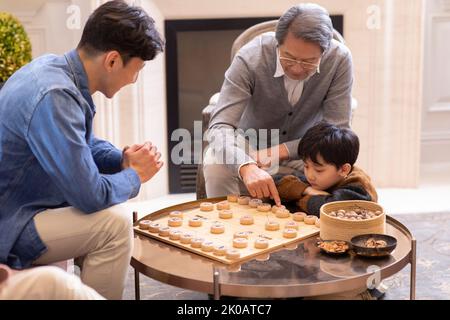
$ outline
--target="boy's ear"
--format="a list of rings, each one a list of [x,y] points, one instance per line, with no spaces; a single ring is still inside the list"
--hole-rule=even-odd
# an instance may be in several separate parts
[[[339,174],[343,177],[349,176],[348,175],[351,171],[352,170],[352,166],[348,163],[347,163],[343,165],[342,165],[339,171]]]

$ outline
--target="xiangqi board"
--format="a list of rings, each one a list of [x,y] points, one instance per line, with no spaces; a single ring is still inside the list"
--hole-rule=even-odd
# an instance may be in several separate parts
[[[248,259],[318,234],[319,230],[319,224],[316,217],[308,216],[302,213],[291,213],[283,207],[274,207],[259,200],[229,195],[227,200],[207,200],[197,201],[188,206],[182,204],[167,209],[157,215],[149,215],[138,221],[134,228],[137,233],[148,236],[181,248],[226,264],[230,264]]]

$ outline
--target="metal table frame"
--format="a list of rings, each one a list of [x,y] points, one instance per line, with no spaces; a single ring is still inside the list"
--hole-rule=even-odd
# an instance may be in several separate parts
[[[250,286],[247,284],[229,284],[221,282],[220,269],[217,265],[217,262],[212,264],[213,271],[210,281],[197,281],[192,279],[188,279],[168,274],[161,270],[156,270],[141,262],[133,255],[131,261],[131,265],[134,269],[135,295],[136,300],[140,300],[140,287],[139,280],[140,272],[159,281],[187,289],[208,293],[213,295],[214,299],[219,299],[223,295],[245,297],[252,297],[257,298],[260,291],[275,292],[275,297],[284,297],[285,292],[289,292],[289,296],[314,296],[335,293],[355,289],[366,284],[368,278],[375,273],[368,273],[349,279],[345,279],[331,283],[322,283],[310,285],[294,286],[284,285],[281,291],[277,288],[256,286]],[[410,299],[415,301],[416,295],[415,291],[416,285],[416,240],[405,226],[388,215],[387,222],[408,237],[411,246],[409,252],[401,259],[381,270],[381,280],[385,279],[401,271],[407,264],[411,264],[410,277]],[[160,210],[154,213],[161,214],[162,211],[173,211],[176,206]],[[133,220],[136,225],[137,221],[137,213],[133,211]],[[218,198],[216,199],[209,199],[209,201],[220,200],[224,198]],[[301,243],[309,239],[298,241]],[[196,203],[198,201],[194,201],[188,204]],[[269,295],[274,298],[274,293]],[[149,240],[156,241],[154,238]],[[240,295],[236,295],[237,291]]]

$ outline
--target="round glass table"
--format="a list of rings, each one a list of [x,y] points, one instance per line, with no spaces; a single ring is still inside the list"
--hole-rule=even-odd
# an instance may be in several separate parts
[[[390,256],[383,258],[365,258],[353,255],[348,255],[337,257],[324,254],[317,248],[318,235],[299,242],[233,265],[226,265],[221,263],[157,240],[135,233],[134,248],[131,264],[135,271],[135,285],[136,299],[140,299],[139,288],[139,275],[143,274],[164,283],[186,289],[207,293],[218,299],[222,296],[249,298],[282,298],[309,297],[336,294],[378,285],[381,281],[401,271],[407,264],[411,264],[410,279],[410,298],[415,300],[416,256],[416,241],[408,229],[395,219],[387,216],[386,223],[386,234],[393,236],[397,239],[397,246]],[[150,214],[141,219],[153,219],[175,210],[186,210],[198,206],[201,201],[194,201],[166,208]],[[215,203],[226,198],[215,198],[206,200]],[[134,213],[136,226],[138,213]]]

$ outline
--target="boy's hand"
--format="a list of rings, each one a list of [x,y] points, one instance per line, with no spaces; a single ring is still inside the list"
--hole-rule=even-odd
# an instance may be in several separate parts
[[[309,195],[313,196],[320,195],[330,195],[330,193],[324,191],[318,190],[315,189],[310,186],[309,186],[303,191],[303,195]]]

